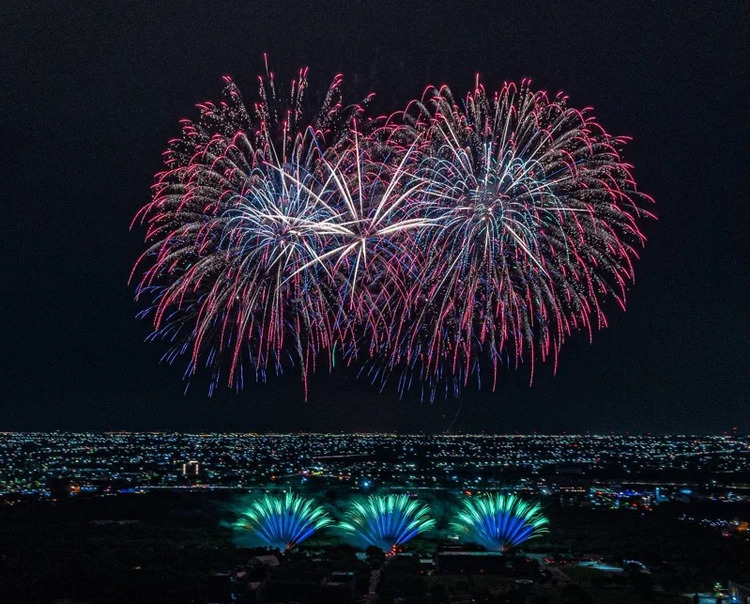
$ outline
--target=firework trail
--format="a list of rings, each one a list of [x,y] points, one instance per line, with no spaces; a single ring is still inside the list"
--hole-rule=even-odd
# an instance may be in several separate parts
[[[326,513],[311,500],[289,492],[284,495],[265,495],[251,504],[247,509],[242,512],[242,517],[233,525],[238,530],[254,533],[270,546],[281,551],[291,550],[308,538],[316,531],[329,525],[333,522]]]
[[[547,532],[548,519],[542,515],[540,504],[525,502],[514,495],[495,494],[480,497],[466,498],[463,503],[462,509],[452,525],[456,530],[483,545],[489,550],[500,551],[507,551],[530,539],[538,537]]]
[[[426,505],[406,495],[371,495],[365,500],[352,503],[345,520],[339,523],[339,529],[359,541],[379,548],[387,553],[404,544],[419,534],[431,530],[435,525],[435,520],[430,518],[429,509]]]

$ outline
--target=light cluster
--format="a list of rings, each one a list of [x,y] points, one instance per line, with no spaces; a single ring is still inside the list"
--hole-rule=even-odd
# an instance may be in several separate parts
[[[211,389],[221,382],[240,389],[249,374],[258,380],[289,365],[297,366],[304,382],[317,365],[333,366],[337,359],[355,366],[381,386],[394,374],[402,393],[417,383],[432,398],[440,384],[454,394],[485,366],[494,389],[500,366],[530,363],[557,357],[563,341],[575,331],[605,327],[604,300],[612,296],[624,309],[626,285],[634,279],[633,262],[645,240],[638,223],[651,214],[642,207],[651,199],[639,192],[620,151],[626,139],[608,134],[586,109],[569,108],[566,96],[531,90],[530,82],[508,83],[489,95],[480,83],[459,103],[447,88],[428,88],[420,100],[389,116],[368,117],[368,98],[349,106],[343,102],[341,75],[336,77],[310,120],[306,106],[307,71],[303,68],[284,95],[269,70],[260,80],[260,98],[249,109],[228,77],[222,102],[200,104],[200,119],[182,121],[182,136],[169,142],[164,171],[156,175],[152,199],[134,219],[145,224],[147,249],[136,264],[137,297],[149,301],[142,313],[154,323],[151,337],[171,344],[164,359],[188,358],[186,377],[205,365],[212,376]]]

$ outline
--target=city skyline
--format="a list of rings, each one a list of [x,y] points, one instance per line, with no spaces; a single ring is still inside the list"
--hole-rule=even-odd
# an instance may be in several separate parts
[[[3,567],[3,591],[12,594],[89,594],[92,601],[129,601],[123,590],[136,592],[143,601],[177,600],[182,601],[247,601],[247,594],[280,590],[270,601],[320,601],[314,596],[335,584],[346,592],[341,602],[389,602],[389,589],[425,604],[426,585],[480,582],[491,592],[511,591],[523,580],[523,591],[548,593],[547,602],[561,601],[561,595],[575,589],[588,602],[649,601],[677,602],[694,593],[737,596],[747,592],[748,506],[750,502],[750,437],[739,435],[714,437],[487,435],[304,434],[56,433],[0,433],[0,528],[13,545]],[[410,575],[407,581],[391,585],[397,568]],[[304,575],[305,597],[287,595],[298,586]],[[29,580],[41,566],[48,581]],[[444,602],[465,601],[458,593]],[[179,574],[187,566],[193,570],[189,576]],[[64,547],[65,556],[49,556]],[[174,596],[187,581],[184,595]]]
[[[42,495],[52,482],[61,480],[76,484],[80,492],[99,493],[108,485],[113,492],[185,487],[195,483],[205,488],[232,488],[242,492],[249,488],[306,488],[352,489],[369,492],[384,488],[407,490],[415,488],[446,490],[522,490],[549,496],[553,485],[574,486],[580,481],[602,485],[660,485],[674,494],[685,484],[715,495],[736,492],[740,500],[750,501],[747,479],[750,475],[750,438],[746,435],[704,436],[540,435],[252,434],[190,434],[173,432],[43,433],[7,433],[0,433],[0,495],[21,494]]]

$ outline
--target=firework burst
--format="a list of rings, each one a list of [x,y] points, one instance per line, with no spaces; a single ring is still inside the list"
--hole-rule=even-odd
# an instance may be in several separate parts
[[[605,327],[608,298],[625,308],[626,289],[634,279],[633,263],[646,240],[638,224],[653,215],[643,208],[651,199],[637,190],[630,166],[620,156],[627,138],[612,136],[596,122],[590,109],[573,109],[565,96],[532,91],[529,82],[507,84],[491,95],[480,84],[458,104],[448,88],[428,88],[423,98],[391,117],[366,118],[364,103],[344,105],[341,76],[335,77],[317,111],[305,110],[306,68],[283,95],[269,70],[260,80],[259,100],[248,110],[236,86],[227,78],[222,102],[200,104],[201,119],[182,121],[182,136],[170,142],[163,172],[157,175],[152,199],[134,219],[145,224],[147,249],[132,272],[141,271],[135,296],[148,304],[140,315],[153,321],[151,339],[169,342],[165,360],[187,359],[186,378],[205,365],[211,376],[211,391],[221,381],[239,390],[249,375],[259,381],[291,364],[299,368],[304,385],[319,363],[331,365],[336,351],[382,386],[395,373],[401,394],[417,383],[432,399],[441,384],[456,395],[472,379],[489,373],[493,390],[501,367],[529,363],[532,381],[537,362],[551,359],[556,372],[560,348],[572,333]]]
[[[452,381],[457,390],[484,364],[490,365],[494,390],[499,366],[529,360],[532,379],[536,360],[553,357],[556,369],[560,346],[573,331],[606,327],[603,300],[612,296],[624,310],[626,285],[634,279],[633,262],[646,239],[637,226],[640,219],[654,216],[641,207],[651,199],[636,190],[630,166],[622,161],[620,151],[627,139],[610,135],[594,120],[590,110],[571,109],[564,94],[551,98],[544,92],[532,92],[528,82],[507,85],[490,97],[479,83],[460,106],[447,88],[429,89],[422,102],[412,104],[398,130],[419,142],[420,160],[413,169],[416,177],[431,184],[417,198],[427,226],[414,235],[410,246],[419,271],[409,297],[400,307],[399,324],[407,325],[382,353],[390,368],[405,367],[434,391],[437,381]]]
[[[349,136],[349,125],[362,111],[362,105],[344,106],[341,101],[341,76],[335,77],[316,116],[307,124],[304,120],[303,102],[308,70],[301,69],[287,99],[279,91],[272,72],[260,79],[260,99],[249,112],[235,84],[227,77],[222,103],[202,103],[199,121],[184,120],[182,137],[171,141],[164,159],[167,170],[157,175],[153,198],[134,219],[146,223],[148,248],[134,268],[145,267],[135,295],[151,302],[141,315],[152,317],[154,330],[150,339],[163,339],[172,345],[164,357],[170,363],[180,356],[188,356],[187,378],[203,364],[212,372],[212,388],[221,381],[241,389],[248,369],[263,381],[269,367],[280,373],[285,360],[300,367],[304,379],[321,351],[331,349],[331,323],[337,316],[328,309],[337,306],[338,291],[325,291],[325,267],[319,260],[335,230],[329,226],[337,213],[324,201],[336,192],[329,168]]]
[[[346,515],[346,519],[339,523],[339,529],[360,542],[381,548],[384,552],[391,552],[396,547],[401,546],[419,534],[431,530],[435,525],[435,520],[430,518],[428,506],[406,495],[371,495],[366,500],[353,502]]]
[[[456,530],[483,545],[489,550],[500,551],[507,551],[518,546],[527,540],[538,537],[547,532],[548,519],[542,515],[540,504],[526,502],[513,495],[494,494],[481,497],[468,498],[464,500],[462,508],[453,525]]]
[[[266,495],[250,504],[248,508],[242,512],[241,517],[234,525],[237,530],[254,533],[271,547],[283,551],[293,549],[317,531],[331,524],[331,518],[311,500],[289,492],[284,495]]]

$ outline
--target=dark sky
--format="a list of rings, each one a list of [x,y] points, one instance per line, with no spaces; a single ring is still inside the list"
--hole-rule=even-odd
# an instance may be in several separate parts
[[[748,153],[748,2],[559,3],[525,2],[340,3],[302,2],[37,2],[5,0],[0,8],[0,117],[2,216],[2,353],[0,357],[0,430],[96,429],[265,430],[372,430],[525,432],[602,431],[717,433],[733,427],[750,431],[748,385]],[[178,134],[178,118],[195,115],[194,103],[220,96],[222,74],[231,74],[250,99],[265,51],[286,81],[301,64],[310,65],[311,88],[324,87],[338,70],[347,80],[377,91],[384,106],[398,107],[429,83],[447,83],[462,97],[479,71],[489,88],[508,80],[531,76],[538,87],[567,91],[574,106],[594,105],[598,119],[610,132],[635,138],[625,152],[642,190],[656,197],[659,221],[645,226],[649,239],[624,313],[609,305],[610,329],[595,333],[593,346],[582,336],[565,344],[557,377],[545,366],[530,389],[526,370],[504,375],[496,392],[468,390],[461,400],[422,405],[415,396],[398,402],[394,387],[383,393],[346,375],[312,380],[310,400],[303,403],[301,386],[292,375],[250,387],[238,396],[224,390],[210,400],[202,384],[183,396],[182,369],[159,365],[160,346],[143,344],[148,325],[137,322],[127,275],[142,246],[142,231],[129,232],[131,216],[149,199],[149,187],[167,139]]]

